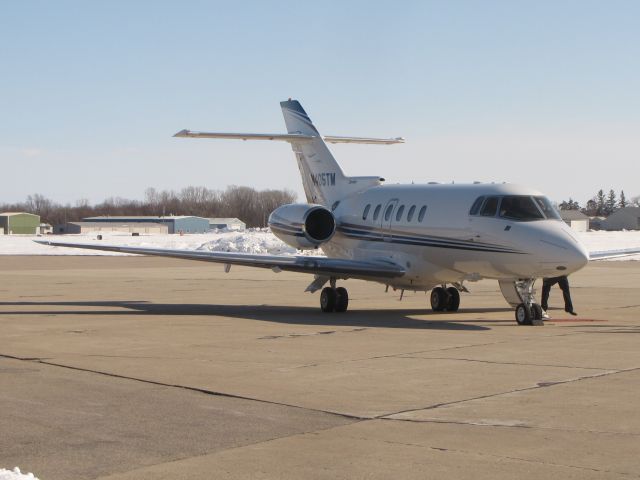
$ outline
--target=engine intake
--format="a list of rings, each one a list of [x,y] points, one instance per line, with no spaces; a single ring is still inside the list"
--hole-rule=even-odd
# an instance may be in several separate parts
[[[335,218],[332,212],[322,205],[304,204],[289,204],[284,205],[273,211],[269,218],[268,224],[274,234],[285,243],[298,249],[315,249],[332,238],[335,232],[336,226]]]

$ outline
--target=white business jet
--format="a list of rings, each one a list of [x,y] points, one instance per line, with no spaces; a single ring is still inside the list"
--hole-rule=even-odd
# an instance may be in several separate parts
[[[348,306],[348,292],[336,282],[351,278],[373,281],[401,291],[430,291],[431,308],[435,311],[458,311],[461,292],[468,291],[464,283],[487,279],[496,279],[507,302],[514,306],[517,324],[538,324],[542,318],[542,310],[535,300],[533,287],[536,278],[571,274],[585,266],[590,258],[589,253],[559,216],[547,197],[534,189],[511,184],[469,184],[383,185],[384,179],[377,176],[346,177],[325,143],[395,144],[404,142],[402,138],[385,139],[321,136],[298,101],[290,99],[281,103],[287,134],[208,133],[182,130],[175,137],[283,141],[291,144],[301,173],[307,203],[285,205],[276,209],[269,217],[269,225],[273,233],[284,242],[300,250],[320,248],[327,257],[282,256],[67,243],[51,241],[39,242],[51,245],[160,256],[223,263],[227,271],[232,264],[307,273],[316,276],[306,290],[312,292],[322,289],[320,303],[323,312],[345,312]],[[599,258],[629,254],[640,250],[599,253]]]

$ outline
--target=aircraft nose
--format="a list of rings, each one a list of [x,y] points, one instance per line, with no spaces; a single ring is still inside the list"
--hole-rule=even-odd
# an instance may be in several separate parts
[[[552,248],[548,252],[553,254],[547,259],[546,266],[550,268],[554,262],[555,264],[554,270],[559,274],[569,274],[577,271],[584,267],[589,261],[589,255],[584,245],[572,235],[561,230],[554,235],[547,236],[541,240],[546,246]]]
[[[588,252],[584,246],[580,243],[572,244],[569,249],[567,265],[568,269],[573,272],[577,271],[583,268],[587,264],[589,260],[589,256]]]

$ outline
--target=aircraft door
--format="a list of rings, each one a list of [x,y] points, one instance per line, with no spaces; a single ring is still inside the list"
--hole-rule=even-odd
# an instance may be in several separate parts
[[[383,239],[386,241],[390,241],[390,232],[396,208],[398,203],[398,199],[391,199],[385,206],[382,212],[380,220],[380,225]]]

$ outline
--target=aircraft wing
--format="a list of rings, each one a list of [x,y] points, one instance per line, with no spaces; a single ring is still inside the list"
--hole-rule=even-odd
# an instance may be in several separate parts
[[[628,256],[638,254],[640,254],[640,247],[635,248],[623,249],[615,250],[601,251],[589,252],[589,260],[603,260]]]
[[[219,252],[122,246],[70,243],[40,240],[35,240],[36,243],[52,246],[87,249],[135,254],[159,256],[218,263],[229,265],[236,265],[267,268],[277,271],[289,271],[344,278],[391,278],[403,276],[405,272],[403,268],[397,264],[386,260],[371,260],[367,261],[305,256],[282,256],[226,252]]]

